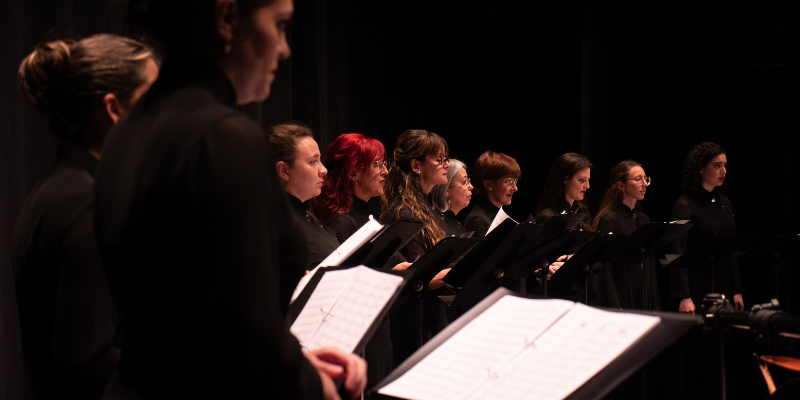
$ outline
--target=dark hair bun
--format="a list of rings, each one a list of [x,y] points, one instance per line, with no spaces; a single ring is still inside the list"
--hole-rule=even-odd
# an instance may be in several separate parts
[[[75,41],[68,39],[66,40],[58,40],[39,44],[31,54],[22,61],[18,71],[21,89],[26,97],[41,111],[48,113],[55,111],[51,109],[52,105],[58,104],[57,99],[63,91],[62,83],[64,75],[69,69],[70,60]]]

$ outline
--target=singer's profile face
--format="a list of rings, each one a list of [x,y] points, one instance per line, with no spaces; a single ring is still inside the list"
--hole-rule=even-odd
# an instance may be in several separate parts
[[[573,175],[573,177],[565,182],[565,196],[567,201],[571,206],[574,201],[583,201],[586,192],[590,187],[589,183],[590,175],[590,168],[584,168]]]
[[[286,28],[293,14],[293,0],[277,0],[267,6],[261,7],[248,16],[244,16],[242,22],[236,25],[234,32],[234,38],[231,44],[231,53],[227,56],[236,69],[233,73],[238,76],[234,79],[237,95],[237,103],[242,104],[257,101],[262,101],[269,97],[272,84],[276,76],[279,62],[288,58],[291,53],[286,37]]]

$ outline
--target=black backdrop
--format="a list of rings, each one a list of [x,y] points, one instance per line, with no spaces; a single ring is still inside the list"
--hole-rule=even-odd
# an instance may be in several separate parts
[[[281,65],[271,98],[263,104],[244,107],[265,126],[291,119],[306,121],[317,132],[322,149],[340,133],[361,132],[377,137],[391,150],[398,135],[407,128],[430,129],[448,139],[451,155],[471,165],[484,150],[491,149],[516,157],[522,169],[520,188],[507,212],[520,221],[535,209],[548,167],[560,154],[571,151],[584,153],[594,164],[588,201],[593,211],[605,188],[609,168],[626,157],[638,160],[653,179],[644,208],[655,221],[667,221],[673,200],[679,195],[679,174],[683,158],[694,144],[712,140],[726,147],[730,164],[727,195],[732,199],[740,232],[797,234],[800,229],[797,200],[800,85],[800,30],[798,6],[787,0],[741,4],[685,1],[628,6],[562,1],[433,2],[420,0],[331,2],[298,0],[290,33],[293,57]],[[125,33],[121,0],[5,1],[0,8],[0,197],[0,399],[16,399],[28,396],[22,371],[10,259],[11,231],[23,198],[55,157],[55,144],[47,134],[46,121],[20,95],[15,76],[20,61],[40,40],[58,37],[80,37],[99,32]],[[758,265],[745,266],[745,302],[764,301],[770,297],[767,271],[757,272]],[[785,278],[786,289],[797,288],[797,272]],[[798,315],[797,296],[785,299]]]

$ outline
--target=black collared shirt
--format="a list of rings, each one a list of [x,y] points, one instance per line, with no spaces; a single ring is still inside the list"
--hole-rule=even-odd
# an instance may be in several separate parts
[[[288,198],[292,209],[300,221],[299,227],[306,240],[308,251],[308,263],[306,269],[311,270],[321,263],[324,259],[338,248],[339,243],[334,232],[330,229],[322,225],[313,214],[309,211],[306,203],[302,202],[294,196],[287,193]]]

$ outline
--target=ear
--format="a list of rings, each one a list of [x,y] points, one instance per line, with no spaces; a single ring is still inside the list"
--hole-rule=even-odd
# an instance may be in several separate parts
[[[616,183],[617,188],[621,191],[625,190],[624,189],[624,184],[622,182],[618,181]]]
[[[103,98],[104,116],[108,117],[108,119],[112,124],[116,124],[121,117],[125,111],[120,102],[118,98],[112,93],[107,93]]]
[[[410,165],[412,172],[417,173],[420,171],[420,164],[419,160],[415,159],[413,159],[410,161]]]
[[[233,39],[233,33],[238,21],[238,8],[236,0],[216,0],[214,16],[214,23],[217,32],[226,44],[230,44]]]
[[[279,176],[284,182],[288,182],[289,178],[289,174],[288,172],[289,168],[287,164],[283,161],[278,161],[276,164],[276,170]]]
[[[450,197],[450,193],[448,188],[445,193],[447,198],[448,198]]]
[[[490,180],[485,180],[483,181],[483,185],[487,190],[491,191],[493,190],[494,182]]]
[[[352,173],[348,176],[350,180],[356,182],[358,179],[359,175],[357,171],[358,171],[358,167],[357,169],[354,169]]]

